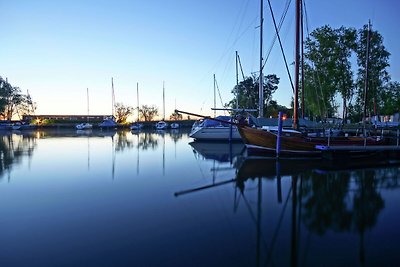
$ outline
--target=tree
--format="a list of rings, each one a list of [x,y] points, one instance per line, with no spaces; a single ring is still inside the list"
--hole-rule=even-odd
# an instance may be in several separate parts
[[[170,120],[176,120],[174,121],[178,120],[182,120],[183,117],[182,114],[178,113],[179,112],[173,111],[175,112],[170,115]]]
[[[116,103],[115,106],[115,112],[116,122],[119,123],[123,124],[127,122],[127,118],[133,113],[133,108],[129,106],[126,106],[121,103]]]
[[[32,112],[36,109],[36,104],[32,100],[29,94],[25,95],[21,94],[21,88],[13,86],[5,80],[0,77],[0,116],[4,119],[11,120],[14,115],[18,115],[20,116]]]
[[[399,112],[400,106],[400,83],[398,82],[389,82],[383,87],[383,91],[380,95],[381,101],[382,99],[383,104],[380,108],[380,113],[386,115],[393,114],[397,112]]]
[[[366,75],[366,56],[369,54],[368,73],[368,83],[367,102],[365,103],[368,115],[373,112],[374,114],[378,112],[376,107],[380,106],[384,106],[383,100],[381,97],[384,91],[384,85],[390,81],[390,77],[387,68],[389,64],[388,60],[390,55],[383,44],[383,36],[378,32],[370,29],[369,50],[367,54],[367,47],[368,25],[364,25],[362,29],[358,30],[358,35],[356,51],[357,55],[358,72],[357,73],[357,96],[354,110],[359,114],[362,114],[364,102],[364,94]]]
[[[247,77],[236,86],[234,87],[232,91],[234,98],[228,103],[225,106],[233,108],[236,108],[236,97],[238,101],[239,108],[256,109],[258,108],[259,92],[259,78],[254,75],[250,76],[252,77]],[[270,113],[265,107],[269,105],[269,104],[272,99],[272,94],[278,89],[279,79],[275,74],[265,75],[263,83],[264,96],[264,116],[268,116]]]
[[[158,111],[157,107],[153,106],[142,105],[140,109],[139,108],[140,117],[144,119],[144,121],[149,122],[147,121],[152,121],[154,117],[158,115]]]
[[[342,96],[343,102],[343,113],[345,117],[347,108],[347,104],[353,94],[353,74],[350,61],[352,51],[355,49],[356,29],[342,27],[338,29],[332,29],[330,26],[326,25],[313,31],[307,39],[305,45],[306,50],[305,55],[307,62],[304,62],[305,77],[305,92],[306,110],[313,115],[319,115],[322,117],[329,117],[333,116],[337,113],[338,105],[335,101],[335,97],[338,93]]]

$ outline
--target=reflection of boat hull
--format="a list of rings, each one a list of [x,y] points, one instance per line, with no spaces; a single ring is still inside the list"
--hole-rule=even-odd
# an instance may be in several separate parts
[[[195,151],[207,159],[211,159],[216,160],[222,162],[228,162],[232,160],[235,156],[241,155],[245,147],[243,143],[231,143],[223,142],[225,143],[209,142],[199,142],[197,141],[189,143]]]
[[[277,159],[272,157],[268,158],[263,158],[247,158],[240,162],[238,168],[237,178],[242,180],[258,178],[259,177],[275,178],[278,176],[283,176],[296,175],[313,172],[321,173],[335,171],[346,171],[358,169],[375,168],[385,166],[400,166],[400,160],[391,160],[386,157],[355,159],[354,160],[338,159],[333,161],[320,158],[306,159],[307,158],[299,159]]]

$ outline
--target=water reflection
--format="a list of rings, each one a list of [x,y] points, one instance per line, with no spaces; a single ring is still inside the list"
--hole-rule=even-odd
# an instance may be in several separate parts
[[[26,157],[29,159],[31,158],[36,147],[36,138],[28,131],[26,135],[21,132],[19,134],[3,133],[0,134],[0,179],[2,179],[5,174],[10,174],[12,167],[21,163],[23,158]],[[10,179],[10,176],[7,177]]]
[[[396,160],[379,159],[345,162],[336,162],[321,160],[292,160],[260,159],[243,159],[239,155],[230,167],[236,169],[236,176],[232,179],[215,181],[215,174],[210,170],[210,183],[176,192],[175,197],[230,184],[234,184],[234,213],[240,213],[240,209],[244,207],[248,210],[256,231],[255,246],[255,266],[329,266],[348,265],[357,266],[372,265],[370,266],[393,264],[393,259],[398,259],[396,249],[398,236],[390,234],[399,232],[390,228],[382,230],[383,225],[391,224],[391,220],[399,220],[398,214],[391,218],[382,217],[388,201],[393,201],[388,196],[390,192],[399,188],[400,170],[400,161]],[[219,149],[220,154],[213,153],[212,149],[199,143],[189,143],[197,152],[203,156],[202,160],[217,160],[225,163],[227,157]],[[382,250],[377,249],[381,240],[391,245],[385,246],[388,257],[382,257]],[[376,242],[371,240],[372,235],[377,238]],[[271,202],[272,194],[277,197]],[[335,249],[334,257],[331,250]]]

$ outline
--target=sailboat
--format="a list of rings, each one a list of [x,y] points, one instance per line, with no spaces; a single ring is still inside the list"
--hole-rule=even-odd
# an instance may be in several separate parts
[[[137,110],[138,114],[137,117],[137,121],[130,126],[130,129],[133,130],[140,130],[143,126],[143,124],[139,122],[139,98],[138,83],[137,84]]]
[[[188,136],[196,140],[209,141],[241,141],[242,139],[238,131],[237,127],[232,125],[228,123],[224,123],[224,121],[228,122],[234,119],[230,116],[215,116],[216,115],[215,111],[217,110],[216,105],[216,84],[215,73],[214,75],[214,114],[215,120],[211,118],[195,122]]]
[[[389,144],[388,140],[380,136],[367,136],[364,130],[364,136],[359,136],[350,137],[346,136],[340,137],[312,137],[304,136],[301,132],[297,131],[298,127],[298,114],[297,116],[298,102],[299,72],[300,54],[299,50],[300,15],[301,11],[300,0],[296,0],[296,41],[295,72],[294,109],[293,128],[292,132],[281,132],[278,127],[278,131],[267,131],[242,125],[238,126],[240,134],[247,148],[248,154],[256,154],[282,156],[326,156],[330,157],[341,156],[361,156],[383,154],[379,152],[399,152],[400,148],[398,144],[394,146]]]
[[[76,129],[79,130],[85,130],[92,129],[93,125],[90,123],[89,122],[89,96],[88,87],[87,89],[87,122],[78,124],[77,126],[76,124]]]
[[[114,89],[113,78],[111,79],[112,85],[112,113],[111,117],[106,117],[103,121],[103,122],[98,125],[101,129],[114,129],[118,126],[116,122],[114,120],[114,112],[115,98]]]
[[[163,119],[160,121],[156,123],[155,128],[158,130],[164,130],[168,128],[168,123],[165,122],[165,84],[163,81]]]

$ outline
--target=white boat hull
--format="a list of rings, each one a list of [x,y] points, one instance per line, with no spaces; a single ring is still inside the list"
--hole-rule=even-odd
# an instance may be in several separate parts
[[[237,141],[242,140],[242,139],[236,126],[232,126],[232,136],[231,133],[231,127],[197,127],[193,129],[189,136],[197,140],[206,140],[210,141],[215,140],[225,141],[229,141],[231,135],[231,140],[233,140]]]

